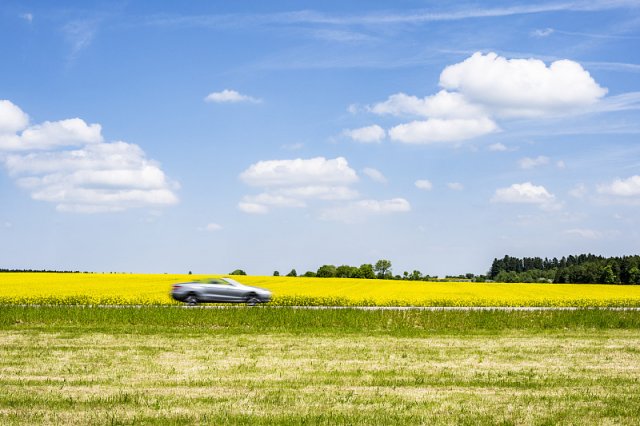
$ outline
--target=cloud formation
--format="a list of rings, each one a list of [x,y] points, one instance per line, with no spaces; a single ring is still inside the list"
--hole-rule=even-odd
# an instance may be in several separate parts
[[[521,169],[530,169],[541,166],[548,165],[550,161],[549,157],[543,156],[539,156],[535,158],[526,157],[519,160],[518,164]]]
[[[240,179],[250,186],[270,187],[277,186],[300,186],[320,184],[333,185],[337,184],[341,185],[353,183],[358,180],[356,172],[349,167],[347,160],[343,157],[332,159],[327,159],[323,157],[310,158],[312,159],[274,160],[259,161],[240,174]]]
[[[607,93],[607,89],[600,87],[590,75],[579,63],[569,60],[560,60],[553,62],[547,67],[543,61],[535,59],[507,59],[492,52],[485,55],[477,52],[463,62],[446,67],[440,75],[440,85],[448,90],[456,90],[463,94],[470,102],[482,105],[498,116],[509,117],[528,117],[562,113],[594,104]]]
[[[414,183],[415,187],[422,190],[429,191],[431,190],[433,186],[431,182],[428,180],[423,179],[419,180],[416,180]]]
[[[204,100],[207,102],[220,103],[261,103],[263,100],[254,97],[242,94],[234,90],[226,89],[220,92],[213,92],[206,96]]]
[[[385,176],[378,170],[374,168],[365,168],[361,171],[372,180],[379,183],[387,183],[387,180]]]
[[[155,161],[147,159],[145,153],[139,146],[121,141],[105,143],[101,134],[101,126],[97,124],[88,125],[79,118],[29,125],[27,115],[9,101],[0,101],[0,160],[10,175],[20,187],[30,192],[32,199],[54,203],[58,211],[87,213],[120,211],[135,207],[171,205],[178,201],[174,191],[178,185],[168,179]]]
[[[238,205],[238,209],[248,214],[266,214],[274,208],[305,208],[313,204],[332,206],[323,208],[319,218],[329,220],[341,220],[354,221],[369,214],[383,214],[407,211],[411,208],[406,200],[399,198],[384,200],[358,199],[361,195],[351,186],[360,180],[358,175],[349,165],[345,158],[326,159],[322,156],[308,159],[270,160],[260,161],[251,165],[239,175],[240,179],[249,186],[262,188],[263,192],[252,195],[245,195]],[[362,173],[377,182],[386,182],[384,175],[378,170],[371,168],[365,168]]]
[[[607,89],[599,86],[591,76],[579,63],[569,60],[558,60],[547,66],[543,61],[536,59],[507,59],[492,52],[485,54],[477,52],[464,61],[448,66],[441,72],[439,84],[444,89],[433,95],[421,98],[403,93],[392,94],[387,100],[368,106],[366,110],[378,115],[389,115],[397,117],[420,117],[421,119],[399,124],[389,129],[388,134],[392,141],[414,144],[428,144],[436,142],[457,142],[483,136],[501,130],[496,120],[564,115],[590,111],[607,94]]]
[[[378,125],[374,125],[370,126],[354,129],[346,130],[342,133],[356,142],[367,143],[378,143],[382,141],[385,137],[386,133],[384,129]]]
[[[501,203],[512,203],[535,204],[544,207],[550,207],[555,205],[555,196],[548,191],[544,186],[540,186],[534,185],[530,182],[527,182],[519,184],[513,184],[509,187],[497,189],[491,200],[492,202]]]
[[[386,215],[396,213],[403,213],[411,211],[410,203],[405,198],[394,198],[387,200],[374,200],[370,199],[355,201],[343,206],[326,209],[321,216],[322,220],[338,221],[348,223],[352,223],[357,222],[369,216],[376,215]]]
[[[622,197],[633,197],[640,196],[640,175],[635,175],[625,179],[617,179],[610,183],[599,185],[597,189],[598,193]]]

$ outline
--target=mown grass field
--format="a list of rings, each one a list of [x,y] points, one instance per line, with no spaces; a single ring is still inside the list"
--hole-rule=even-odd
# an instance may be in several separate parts
[[[270,307],[219,309],[167,307],[134,307],[104,308],[73,306],[42,307],[6,306],[0,307],[0,425],[48,424],[368,424],[637,424],[640,414],[640,314],[636,311],[595,310],[516,312],[492,311],[417,311],[308,310]]]
[[[449,283],[435,282],[381,280],[241,276],[235,278],[243,283],[267,288],[275,294],[272,304],[284,306],[301,305],[372,306],[567,306],[588,307],[617,306],[640,306],[640,286],[564,284]],[[206,277],[202,276],[155,274],[71,274],[37,273],[1,273],[0,278],[0,304],[114,304],[137,305],[167,305],[176,304],[169,296],[171,284]]]

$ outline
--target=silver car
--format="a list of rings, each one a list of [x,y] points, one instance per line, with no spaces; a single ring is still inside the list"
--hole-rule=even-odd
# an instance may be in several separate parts
[[[236,281],[230,278],[212,278],[201,281],[187,282],[174,284],[172,288],[171,295],[174,299],[188,304],[193,306],[203,302],[238,302],[253,306],[259,303],[265,303],[271,300],[272,294],[268,290],[256,287],[247,286]]]

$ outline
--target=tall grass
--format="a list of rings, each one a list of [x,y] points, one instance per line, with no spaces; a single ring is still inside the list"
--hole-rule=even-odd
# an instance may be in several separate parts
[[[421,336],[436,333],[450,333],[469,334],[511,330],[537,331],[575,329],[621,329],[640,330],[640,311],[614,311],[598,309],[581,309],[569,311],[456,311],[325,309],[315,310],[273,307],[208,309],[172,307],[113,307],[109,308],[61,306],[36,307],[30,306],[3,306],[0,310],[0,328],[9,329],[24,326],[42,326],[79,327],[109,330],[134,330],[138,333],[152,333],[164,330],[179,332],[205,330],[212,333],[268,333],[277,332],[299,334],[321,332],[325,333],[392,334]]]

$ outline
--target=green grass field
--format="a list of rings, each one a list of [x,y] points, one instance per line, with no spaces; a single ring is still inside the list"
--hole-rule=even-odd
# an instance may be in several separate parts
[[[285,308],[188,309],[167,307],[117,308],[3,306],[0,310],[0,424],[465,424],[636,424],[640,416],[640,312],[586,310],[522,312],[482,311],[418,311],[300,310]]]

